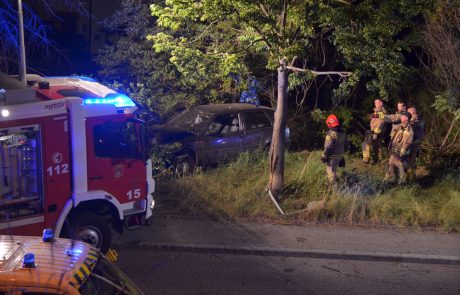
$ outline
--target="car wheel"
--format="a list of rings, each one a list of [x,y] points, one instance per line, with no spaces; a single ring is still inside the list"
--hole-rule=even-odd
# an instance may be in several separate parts
[[[111,232],[108,223],[103,219],[97,215],[93,213],[89,212],[80,213],[71,219],[70,226],[71,229],[69,234],[65,235],[70,238],[83,241],[91,245],[96,248],[100,249],[103,253],[107,252],[110,246],[111,242]]]
[[[179,177],[187,176],[193,174],[195,167],[195,162],[193,158],[189,155],[184,155],[186,156],[180,156],[176,158],[175,170],[175,174]]]

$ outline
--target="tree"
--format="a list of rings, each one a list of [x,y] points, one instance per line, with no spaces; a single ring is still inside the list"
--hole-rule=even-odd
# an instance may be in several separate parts
[[[430,135],[431,148],[435,149],[440,153],[459,148],[458,137],[460,133],[459,123],[460,121],[460,1],[441,0],[436,2],[436,11],[430,16],[423,32],[423,40],[422,47],[426,54],[422,61],[428,73],[426,80],[427,84],[436,95],[433,106],[439,115],[434,121]],[[447,129],[442,127],[448,125]]]
[[[19,38],[18,17],[17,6],[13,4],[17,1],[8,0],[10,1],[5,1],[0,4],[0,37],[2,41],[0,44],[0,50],[2,53],[0,57],[0,69],[5,72],[10,72],[17,73],[19,61]],[[24,5],[24,30],[28,33],[27,35],[26,43],[32,48],[47,46],[49,43],[44,25],[41,20],[31,8],[28,5]]]
[[[86,7],[86,1],[80,0],[23,0],[24,25],[26,49],[28,59],[35,58],[34,62],[31,63],[32,68],[35,64],[43,63],[45,58],[48,57],[56,63],[56,56],[64,57],[61,53],[57,44],[49,38],[49,29],[34,9],[34,7],[41,6],[46,13],[58,19],[55,13],[57,5],[64,5],[73,10],[78,12],[83,15],[90,16]],[[0,37],[2,41],[0,44],[0,70],[9,73],[17,73],[18,65],[19,48],[18,37],[18,23],[17,0],[5,0],[0,3]]]
[[[275,1],[203,1],[199,2],[191,1],[167,1],[167,6],[152,5],[152,14],[159,18],[157,23],[161,26],[171,29],[171,34],[161,33],[149,37],[157,51],[168,51],[171,55],[171,59],[180,69],[184,65],[183,61],[187,59],[187,65],[191,60],[195,64],[200,64],[204,61],[212,61],[221,71],[220,75],[224,77],[233,72],[240,73],[249,71],[244,66],[243,61],[251,55],[259,55],[265,62],[268,68],[278,72],[278,95],[272,139],[270,149],[270,177],[268,187],[275,195],[279,195],[283,186],[284,164],[284,150],[288,87],[288,69],[298,69],[287,65],[289,61],[302,54],[303,49],[310,43],[309,39],[317,37],[313,23],[308,17],[308,1]],[[184,37],[179,33],[190,27],[201,32],[192,38]],[[309,71],[312,76],[320,74],[316,71]]]
[[[137,100],[144,103],[160,115],[167,116],[174,110],[199,104],[222,101],[233,96],[231,87],[232,79],[228,77],[221,77],[215,74],[215,68],[211,61],[207,64],[203,62],[198,65],[190,61],[186,62],[184,53],[184,60],[180,65],[170,61],[170,54],[152,51],[151,42],[146,39],[146,35],[154,35],[161,32],[161,28],[155,27],[155,20],[150,15],[149,5],[159,1],[149,0],[142,1],[136,0],[122,0],[120,9],[110,18],[104,22],[105,27],[110,35],[110,41],[99,53],[96,60],[101,67],[99,75],[112,84],[115,80],[117,85],[121,87]],[[193,29],[189,28],[181,34],[187,36],[195,34]],[[187,75],[187,79],[182,78]]]

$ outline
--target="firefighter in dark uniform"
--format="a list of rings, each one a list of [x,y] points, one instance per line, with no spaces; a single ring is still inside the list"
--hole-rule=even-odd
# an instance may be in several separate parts
[[[326,163],[326,167],[327,177],[330,184],[336,183],[337,179],[336,173],[337,167],[341,167],[345,166],[344,158],[343,155],[345,151],[346,139],[346,135],[345,131],[341,127],[339,121],[335,115],[332,114],[327,117],[326,123],[329,129],[326,135],[324,146],[324,150],[322,154],[321,160]]]
[[[385,124],[384,118],[387,113],[383,106],[383,102],[381,99],[377,99],[374,101],[375,105],[374,111],[372,115],[370,115],[371,120],[370,123],[370,130],[366,131],[366,136],[362,145],[363,151],[363,162],[367,164],[370,163],[371,156],[374,163],[378,163],[380,155],[380,150],[383,143],[383,136]]]
[[[388,170],[385,177],[385,182],[397,182],[398,184],[402,184],[406,183],[406,172],[408,165],[408,158],[412,146],[413,138],[414,137],[412,128],[409,122],[411,118],[411,114],[407,112],[402,112],[400,115],[401,121],[400,125],[395,132],[391,139],[389,149],[390,155],[388,163]]]
[[[412,147],[409,155],[408,162],[408,170],[407,174],[409,181],[415,181],[416,175],[416,160],[425,131],[425,124],[423,120],[418,115],[417,111],[415,107],[410,107],[408,110],[412,117],[410,121],[410,124],[413,130],[414,136]]]

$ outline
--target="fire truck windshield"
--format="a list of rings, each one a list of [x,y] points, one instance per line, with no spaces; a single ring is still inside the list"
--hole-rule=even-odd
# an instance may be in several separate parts
[[[94,127],[94,136],[95,152],[97,157],[118,158],[124,158],[141,159],[143,155],[142,145],[134,122],[108,122],[101,124]]]

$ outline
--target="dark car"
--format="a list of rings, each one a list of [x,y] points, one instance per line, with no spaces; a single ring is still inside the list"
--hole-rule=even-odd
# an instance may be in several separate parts
[[[241,152],[252,151],[269,148],[272,136],[274,116],[274,110],[267,107],[257,107],[253,105],[240,103],[232,104],[213,104],[194,107],[182,113],[164,125],[155,126],[152,131],[156,138],[157,143],[161,144],[177,142],[181,143],[182,149],[175,157],[175,164],[180,173],[190,173],[196,165],[207,167],[230,161],[236,158]]]

